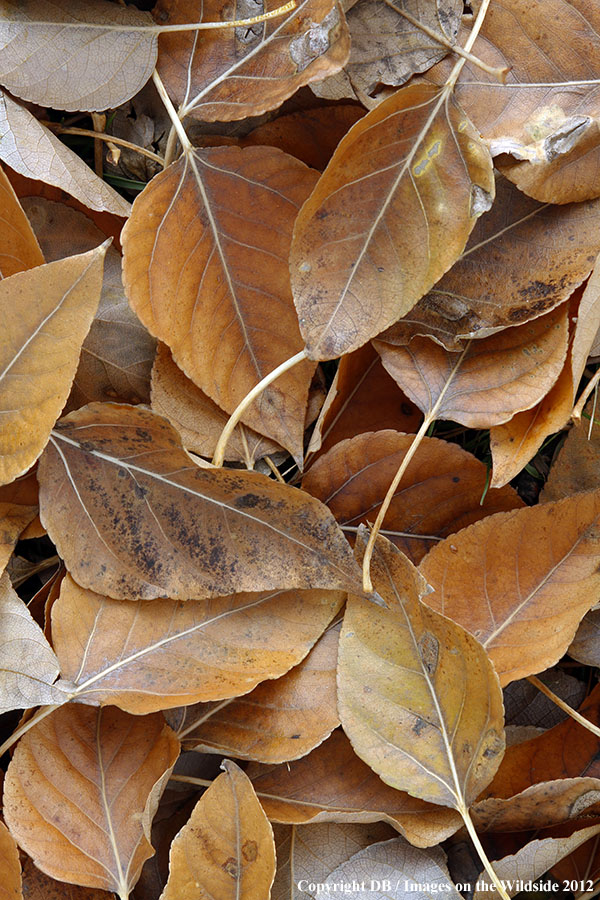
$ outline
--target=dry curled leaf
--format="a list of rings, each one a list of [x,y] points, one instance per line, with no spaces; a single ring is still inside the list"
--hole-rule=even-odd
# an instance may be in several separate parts
[[[475,803],[471,809],[472,819],[478,831],[503,832],[534,831],[538,829],[574,820],[584,816],[600,814],[600,779],[589,777],[575,777],[537,783],[515,795],[499,799],[492,796]]]

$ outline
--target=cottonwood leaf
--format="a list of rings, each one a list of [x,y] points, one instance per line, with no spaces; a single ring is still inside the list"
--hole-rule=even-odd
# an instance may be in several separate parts
[[[3,431],[0,440],[0,483],[10,482],[28,470],[39,456],[47,442],[52,428],[66,401],[77,366],[82,343],[88,331],[99,301],[104,257],[107,248],[105,244],[92,251],[18,273],[0,281],[0,329],[4,337],[0,353],[0,407],[2,411]]]
[[[584,616],[568,649],[569,655],[574,659],[586,665],[595,667],[600,666],[600,610],[592,609]]]
[[[235,763],[225,759],[222,766],[225,772],[218,777],[199,800],[188,822],[175,838],[171,846],[169,878],[160,900],[269,900],[276,864],[273,831],[247,776]]]
[[[203,456],[212,458],[219,438],[228,420],[229,416],[182,372],[172,358],[169,348],[161,343],[158,347],[152,371],[151,394],[152,409],[169,420],[179,432],[186,449]],[[224,460],[246,461],[250,469],[256,460],[281,450],[280,446],[239,422],[226,446]]]
[[[440,397],[437,418],[450,419],[472,428],[487,428],[507,421],[520,411],[531,408],[546,396],[560,376],[566,359],[569,335],[569,304],[564,304],[546,315],[520,326],[509,328],[481,340],[472,340],[462,356],[425,337],[416,337],[406,346],[397,346],[392,342],[376,340],[372,343],[380,354],[385,368],[411,400],[425,413],[429,413]]]
[[[68,704],[31,728],[18,744],[6,775],[4,792],[6,821],[13,835],[42,871],[58,880],[114,891],[125,900],[139,876],[143,863],[153,852],[150,842],[150,825],[161,795],[179,753],[179,743],[160,714],[142,717],[130,716],[116,708],[96,709],[78,704]]]
[[[476,221],[491,205],[494,189],[491,159],[474,128],[451,95],[427,85],[405,86],[357,122],[340,143],[332,159],[297,219],[290,259],[292,285],[302,333],[311,359],[331,359],[354,350],[408,312],[458,258]]]
[[[203,703],[175,711],[165,716],[186,749],[274,764],[298,758],[308,753],[326,739],[339,724],[336,703],[336,673],[339,625],[326,631],[301,663],[276,680],[265,681],[245,696],[219,702]]]
[[[153,600],[138,604],[125,600],[114,600],[83,589],[67,576],[52,610],[52,635],[66,689],[70,689],[77,700],[95,704],[112,704],[136,715],[187,704],[238,696],[251,690],[261,681],[280,676],[303,659],[342,604],[344,596],[338,592],[314,591],[278,591],[260,594],[241,594],[204,601]]]
[[[132,307],[150,332],[169,345],[176,363],[216,404],[229,413],[266,374],[302,349],[289,280],[288,259],[293,227],[298,211],[314,185],[317,173],[275,148],[216,147],[191,152],[154,178],[137,199],[123,233],[124,259],[124,284]],[[305,408],[314,366],[307,360],[286,373],[263,392],[242,418],[245,424],[276,441],[301,461]]]
[[[300,0],[291,12],[249,27],[213,30],[192,34],[162,34],[159,44],[158,71],[175,103],[182,106],[181,114],[190,114],[204,121],[230,121],[257,115],[277,107],[301,87],[336,71],[348,60],[350,41],[343,12],[335,0]],[[232,19],[232,6],[222,0],[200,3],[196,0],[159,0],[152,11],[159,25],[170,25],[194,21],[226,21]],[[253,3],[237,3],[234,17],[254,16],[257,10]],[[269,12],[281,5],[277,0],[269,0],[260,6],[260,12]]]
[[[14,95],[42,106],[72,111],[83,110],[102,110],[119,106],[139,92],[151,75],[156,63],[158,37],[148,28],[154,24],[151,15],[132,6],[122,7],[103,0],[8,0],[2,0],[0,7],[0,83]]]
[[[39,705],[60,704],[67,699],[66,694],[53,684],[59,673],[59,663],[42,631],[32,617],[25,604],[14,591],[7,573],[3,573],[0,580],[0,713],[15,709],[28,709]]]
[[[326,507],[304,493],[253,472],[196,467],[183,449],[179,435],[166,420],[143,408],[116,404],[92,404],[67,416],[57,425],[39,467],[41,518],[73,577],[81,586],[120,599],[169,597],[183,600],[223,595],[241,591],[266,591],[297,588],[348,589],[360,577],[347,542]]]
[[[389,787],[355,754],[349,741],[341,730],[335,730],[331,737],[305,757],[277,766],[266,766],[252,762],[247,770],[269,819],[278,823],[303,825],[309,823],[368,823],[381,821],[389,823],[415,846],[424,847],[435,845],[451,835],[461,826],[461,819],[455,811],[430,804]]]
[[[26,270],[43,264],[45,260],[30,224],[10,182],[0,166],[0,222],[2,230],[0,237],[0,277],[5,278],[18,272]]]
[[[484,464],[455,444],[427,437],[420,442],[419,450],[409,464],[386,513],[384,534],[417,564],[435,544],[436,540],[491,514],[524,505],[511,487],[485,491],[488,474]],[[374,521],[393,478],[414,439],[413,435],[402,434],[391,430],[363,434],[339,443],[316,460],[303,480],[303,488],[328,506],[343,529],[348,528],[355,530],[360,524]]]
[[[554,878],[562,883],[563,879],[568,880],[584,880],[588,878],[597,881],[599,873],[599,856],[600,838],[596,836],[585,843],[553,866],[551,873]],[[568,824],[559,830],[557,834],[568,833],[572,830]]]
[[[570,837],[548,838],[529,842],[516,853],[494,861],[492,865],[497,875],[505,884],[509,896],[515,896],[521,889],[521,884],[530,880],[535,881],[557,863],[584,843],[600,833],[600,824],[576,831]],[[490,886],[489,888],[476,890],[473,900],[491,900],[497,896],[497,892]],[[486,874],[482,872],[477,881],[486,883]]]
[[[31,472],[0,488],[0,574],[5,569],[18,540],[23,531],[36,516],[38,509],[38,494],[37,481],[35,472]]]
[[[594,397],[591,397],[586,405],[581,419],[574,423],[551,466],[549,475],[540,494],[540,503],[558,500],[576,493],[600,488],[600,430],[594,418]]]
[[[503,690],[506,725],[531,726],[544,729],[550,728],[566,719],[568,715],[526,678],[512,683]],[[540,674],[538,679],[570,706],[575,708],[581,704],[585,697],[587,688],[586,683],[568,674],[562,669],[557,667]]]
[[[432,549],[420,565],[421,573],[435,591],[425,599],[427,604],[465,627],[480,640],[493,662],[502,684],[539,672],[555,664],[566,651],[584,614],[593,606],[600,583],[599,562],[600,492],[588,492],[556,502],[495,514],[449,537]]]
[[[132,403],[150,401],[150,375],[156,347],[156,343],[139,321],[128,304],[122,285],[121,256],[114,247],[110,247],[105,258],[102,291],[98,309],[83,345],[80,360],[67,406],[67,412],[92,401],[113,400],[117,399]],[[70,254],[87,251],[103,240],[105,236],[89,217],[63,203],[57,203],[42,197],[28,197],[23,199],[23,206],[34,229],[47,260],[54,261]]]
[[[457,623],[445,618],[420,601],[427,585],[409,560],[384,538],[379,539],[370,565],[374,586],[387,605],[383,606],[350,594],[340,638],[338,673],[338,708],[342,724],[356,752],[388,785],[434,803],[456,808],[464,813],[495,774],[504,753],[503,713],[502,696],[497,677],[482,645]]]
[[[490,832],[515,831],[532,831],[577,819],[583,816],[600,814],[600,778],[576,777],[538,783],[513,796],[503,799],[491,797],[478,801],[471,809],[471,814],[474,824],[478,831]]]
[[[0,900],[22,900],[23,896],[20,858],[17,844],[3,822],[0,822]]]
[[[107,900],[111,896],[104,891],[69,884],[53,879],[38,869],[30,858],[24,856],[22,877],[27,900]]]

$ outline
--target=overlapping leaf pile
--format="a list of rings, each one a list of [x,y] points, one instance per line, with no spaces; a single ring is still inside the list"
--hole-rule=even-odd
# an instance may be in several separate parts
[[[491,878],[505,879],[505,897],[546,873],[575,898],[600,885],[600,694],[582,668],[600,666],[600,455],[594,405],[578,399],[600,345],[600,9],[594,0],[477,0],[354,0],[296,0],[296,4],[159,0],[151,11],[116,0],[0,0],[0,483],[0,708],[6,765],[0,833],[0,896],[134,897],[138,900],[297,900],[335,890],[354,897],[497,896]],[[574,423],[536,505],[526,505],[510,482],[570,421]],[[489,430],[490,464],[449,438]],[[370,564],[369,528],[385,512]],[[556,708],[561,704],[580,708],[579,723]]]

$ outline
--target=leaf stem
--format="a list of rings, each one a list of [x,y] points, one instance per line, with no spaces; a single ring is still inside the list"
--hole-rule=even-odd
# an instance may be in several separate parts
[[[307,358],[305,348],[303,350],[286,360],[267,375],[243,398],[231,415],[222,432],[217,443],[212,461],[214,466],[219,467],[223,465],[224,455],[227,444],[236,426],[247,409],[256,398],[262,393],[264,389],[282,374]]]
[[[73,127],[65,127],[58,123],[46,121],[40,121],[41,124],[58,134],[68,134],[91,137],[95,139],[104,141],[125,147],[149,158],[163,165],[164,161],[161,156],[140,146],[128,141],[103,132],[97,132],[92,130]]]
[[[579,724],[598,737],[600,737],[600,729],[586,718],[570,706],[550,689],[540,680],[535,676],[531,675],[527,680],[539,690],[561,709],[565,712]]]
[[[174,124],[171,124],[171,128],[168,135],[163,163],[163,167],[166,168],[173,162],[175,155],[178,135]]]
[[[503,900],[510,900],[509,896],[493,868],[480,841],[472,821],[469,811],[466,806],[462,806],[457,809],[462,817],[465,825],[486,872],[489,876]]]
[[[573,421],[578,422],[580,421],[583,409],[590,395],[597,385],[600,380],[600,366],[588,383],[573,409],[571,417]]]
[[[155,69],[152,75],[152,79],[155,85],[171,121],[177,135],[181,143],[184,152],[189,153],[192,149],[192,145],[183,126],[180,118],[169,96],[157,70]]]
[[[29,719],[22,725],[15,730],[12,734],[0,747],[0,757],[6,752],[26,733],[33,727],[61,706],[63,704],[56,704],[42,707]]]

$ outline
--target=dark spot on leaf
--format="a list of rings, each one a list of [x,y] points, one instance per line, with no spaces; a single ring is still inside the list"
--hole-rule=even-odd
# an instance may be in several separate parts
[[[256,841],[252,840],[247,840],[242,847],[242,854],[244,858],[248,861],[253,861],[257,858],[258,854],[258,849]]]
[[[222,867],[230,876],[236,880],[240,879],[239,878],[239,870],[237,862],[233,858],[229,857],[223,864]]]
[[[458,476],[454,476],[453,475],[452,480],[455,483],[459,483],[460,481],[460,477]]]
[[[290,736],[290,739],[298,739],[302,736],[299,734],[294,734]]]
[[[417,720],[412,727],[412,731],[418,736],[420,735],[423,730],[429,724],[422,718],[418,716]]]

